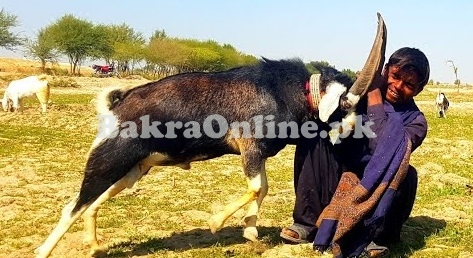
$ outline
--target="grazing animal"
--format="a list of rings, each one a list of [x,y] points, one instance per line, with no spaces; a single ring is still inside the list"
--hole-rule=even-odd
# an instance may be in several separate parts
[[[50,95],[50,87],[47,80],[46,75],[39,75],[37,76],[31,76],[16,80],[13,80],[8,86],[5,91],[4,96],[2,100],[2,106],[5,112],[10,111],[18,112],[23,110],[23,98],[35,95],[39,101],[41,105],[42,113],[46,113]]]
[[[438,113],[440,118],[446,118],[446,113],[449,107],[449,101],[444,93],[439,91],[436,98],[436,110]]]
[[[278,61],[263,59],[257,64],[214,73],[195,72],[175,75],[130,89],[117,89],[106,92],[102,96],[98,108],[102,122],[102,129],[93,143],[86,162],[84,176],[79,194],[65,206],[58,224],[45,241],[36,251],[38,257],[47,257],[61,238],[78,218],[83,215],[85,226],[85,242],[91,245],[91,255],[101,253],[96,236],[96,218],[99,206],[126,188],[130,188],[154,166],[176,166],[188,170],[192,161],[211,159],[227,154],[241,155],[243,170],[248,182],[248,191],[237,200],[229,204],[209,219],[210,231],[214,233],[223,227],[225,221],[234,213],[245,205],[249,205],[245,218],[243,237],[256,242],[258,235],[256,224],[259,208],[268,190],[265,168],[266,159],[275,155],[288,144],[297,144],[297,139],[289,137],[256,137],[257,125],[253,118],[262,117],[276,123],[294,123],[297,127],[275,128],[274,135],[290,135],[295,131],[300,131],[303,124],[316,116],[325,96],[319,99],[322,92],[328,95],[341,88],[346,90],[336,98],[336,103],[342,107],[334,111],[345,115],[353,109],[376,75],[380,74],[384,60],[386,41],[386,29],[383,19],[378,13],[378,31],[369,56],[358,79],[354,83],[346,76],[332,68],[321,69],[321,76],[314,82],[320,86],[317,92],[309,83],[311,76],[301,60],[282,60]],[[251,137],[242,137],[244,131],[233,131],[226,125],[251,121]],[[263,135],[269,135],[269,130],[265,126],[262,131]]]

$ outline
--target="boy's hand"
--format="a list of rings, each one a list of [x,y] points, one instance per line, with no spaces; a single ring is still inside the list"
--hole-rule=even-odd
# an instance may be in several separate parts
[[[367,92],[368,92],[372,91],[376,89],[380,89],[384,88],[387,84],[387,78],[384,74],[377,74],[373,80],[371,84],[372,85],[369,85]]]

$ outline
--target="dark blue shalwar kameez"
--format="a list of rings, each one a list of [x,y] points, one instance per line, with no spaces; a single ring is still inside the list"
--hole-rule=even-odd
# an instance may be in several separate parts
[[[305,139],[296,147],[294,170],[294,179],[296,198],[293,214],[294,223],[304,227],[309,233],[308,240],[312,241],[317,234],[317,240],[323,239],[325,232],[318,233],[315,224],[323,210],[329,203],[338,185],[342,172],[349,171],[354,173],[359,179],[363,179],[364,173],[381,137],[356,139],[352,137],[348,137],[342,140],[342,143],[333,145],[328,138],[317,138]],[[343,253],[342,257],[357,256],[371,240],[382,245],[399,240],[402,226],[409,216],[412,210],[415,198],[417,186],[417,174],[413,166],[408,166],[407,173],[396,191],[392,191],[389,202],[389,210],[383,212],[381,223],[376,223],[376,230],[370,230],[360,234],[361,230],[353,230],[346,235],[341,242],[341,246]],[[387,102],[366,108],[366,104],[360,103],[358,114],[362,114],[363,122],[372,121],[371,130],[378,136],[391,131],[404,132],[410,144],[410,151],[414,150],[421,145],[427,133],[427,123],[425,118],[413,101],[399,106],[393,106]],[[322,123],[318,126],[323,130],[327,130]],[[397,119],[388,119],[388,115]]]

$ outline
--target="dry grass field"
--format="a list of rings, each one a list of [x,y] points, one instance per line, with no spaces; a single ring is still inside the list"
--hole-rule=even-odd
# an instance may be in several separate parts
[[[275,157],[268,160],[267,169],[270,190],[263,205],[258,222],[261,242],[253,243],[243,240],[240,222],[245,213],[237,212],[220,232],[211,235],[206,223],[211,214],[246,191],[246,183],[242,174],[239,157],[230,155],[207,161],[193,163],[192,169],[188,171],[173,167],[155,168],[131,189],[127,189],[104,205],[98,215],[99,240],[104,244],[108,257],[315,257],[310,244],[298,245],[284,244],[279,237],[279,229],[292,223],[291,214],[294,200],[292,170],[294,146],[288,146]],[[79,190],[87,153],[96,133],[97,120],[93,100],[98,91],[109,85],[131,86],[145,83],[145,79],[96,78],[85,76],[68,78],[77,82],[78,87],[53,87],[49,113],[42,116],[36,99],[27,99],[23,114],[0,113],[0,257],[33,257],[33,252],[44,240],[58,221],[62,208]],[[391,247],[391,257],[473,257],[473,247],[470,243],[473,238],[473,201],[471,190],[467,185],[472,185],[473,129],[473,90],[462,88],[458,94],[454,88],[444,88],[452,103],[446,119],[439,119],[434,111],[434,98],[439,89],[429,86],[417,99],[429,122],[429,132],[424,144],[412,155],[412,163],[419,171],[419,190],[414,210],[402,233],[402,242]],[[51,257],[87,257],[88,248],[82,244],[83,224],[81,219],[63,236]],[[5,59],[0,58],[0,95],[11,78],[37,73],[39,64],[30,61]]]

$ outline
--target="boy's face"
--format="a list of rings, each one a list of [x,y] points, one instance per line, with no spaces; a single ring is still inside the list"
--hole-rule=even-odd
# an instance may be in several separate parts
[[[385,89],[385,94],[386,100],[392,104],[400,104],[409,100],[410,100],[419,93],[420,87],[419,79],[417,73],[413,70],[405,69],[401,69],[397,66],[391,66],[383,72],[387,80],[387,84]]]

